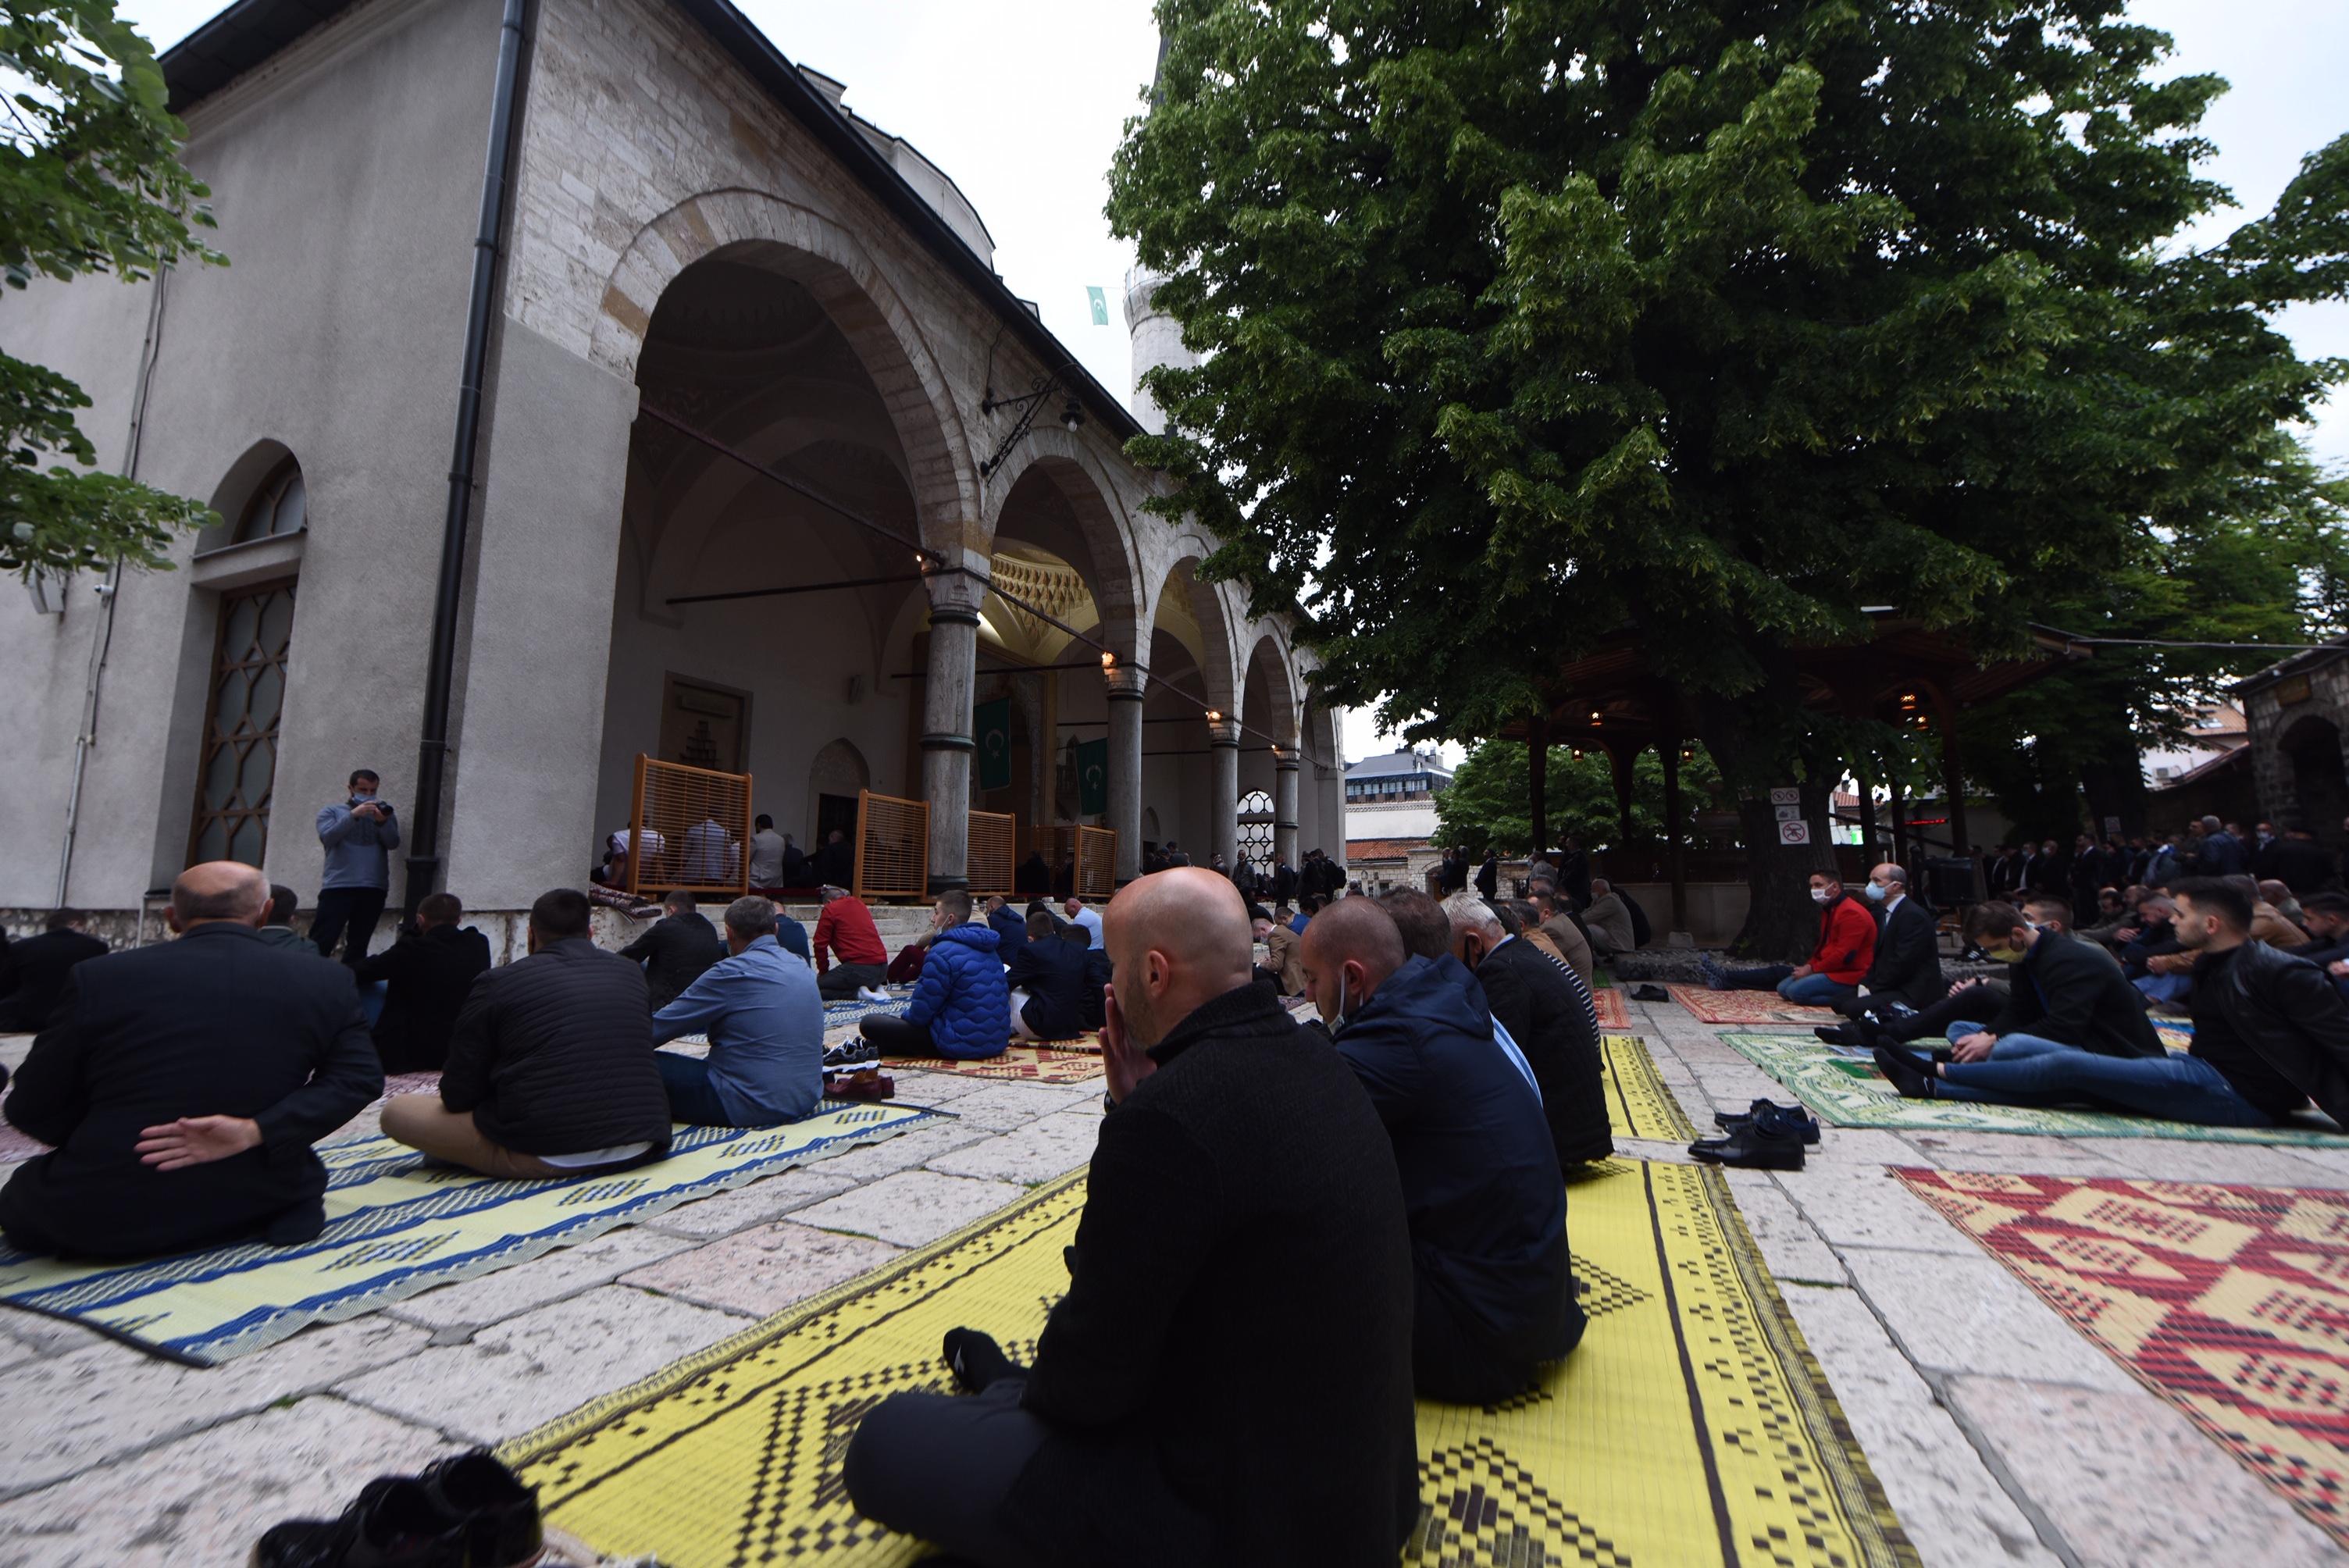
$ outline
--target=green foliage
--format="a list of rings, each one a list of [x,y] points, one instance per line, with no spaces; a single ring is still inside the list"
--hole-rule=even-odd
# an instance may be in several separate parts
[[[0,282],[23,291],[38,276],[61,281],[95,272],[139,282],[183,256],[222,263],[191,232],[212,222],[201,204],[209,192],[177,160],[183,127],[166,110],[167,87],[149,43],[114,14],[113,0],[0,0],[0,66],[14,80],[0,118]],[[0,569],[23,577],[115,562],[162,569],[173,533],[212,520],[205,507],[94,469],[98,453],[74,418],[90,401],[73,382],[51,370],[0,353]]]
[[[1247,576],[1265,602],[1302,594],[1327,695],[1428,735],[1477,738],[1535,708],[1560,658],[1628,626],[1659,681],[1692,698],[1710,748],[1740,783],[1821,765],[1785,649],[1867,636],[1866,604],[1969,633],[1986,653],[2017,648],[2027,623],[2109,606],[2092,624],[2248,624],[2271,573],[2244,562],[2247,540],[2289,518],[2339,551],[2307,465],[2277,427],[2305,416],[2345,366],[2301,362],[2271,321],[2285,303],[2340,296],[2349,281],[2349,138],[2313,155],[2274,211],[2204,252],[2168,242],[2226,194],[2198,173],[2197,121],[2224,85],[2209,76],[2158,79],[2168,40],[2099,0],[1160,0],[1167,48],[1154,108],[1132,125],[1112,173],[1111,220],[1167,280],[1158,296],[1204,361],[1148,377],[1170,429],[1131,449],[1175,480],[1164,510],[1197,515],[1226,542],[1209,571]],[[2231,564],[2244,574],[2232,612],[2212,606],[2213,583]]]
[[[1534,849],[1529,810],[1530,781],[1528,748],[1522,742],[1495,738],[1470,751],[1436,802],[1437,843],[1464,845],[1479,857],[1489,846],[1510,857]],[[1610,845],[1621,836],[1610,761],[1601,749],[1586,749],[1578,760],[1570,748],[1559,746],[1548,749],[1545,780],[1547,820],[1553,845],[1572,833],[1587,846]],[[1631,821],[1636,840],[1661,839],[1666,823],[1661,758],[1651,751],[1640,754],[1635,764]],[[1720,788],[1720,775],[1702,749],[1680,766],[1683,821],[1708,802]]]

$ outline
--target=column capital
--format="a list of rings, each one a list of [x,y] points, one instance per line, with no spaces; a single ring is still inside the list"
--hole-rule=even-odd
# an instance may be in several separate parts
[[[1237,748],[1240,744],[1242,727],[1238,720],[1226,717],[1218,717],[1210,721],[1208,726],[1210,743],[1213,747]]]
[[[1294,748],[1287,748],[1277,745],[1272,748],[1275,768],[1277,771],[1295,773],[1300,767],[1299,753]]]
[[[926,565],[924,586],[930,603],[929,621],[934,624],[943,622],[978,624],[978,609],[983,593],[983,584],[967,572]]]
[[[1120,665],[1105,670],[1104,676],[1108,700],[1114,702],[1140,702],[1145,698],[1146,676],[1142,670],[1124,665]]]

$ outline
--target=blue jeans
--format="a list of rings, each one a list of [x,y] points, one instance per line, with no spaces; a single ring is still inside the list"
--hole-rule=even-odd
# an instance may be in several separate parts
[[[708,1126],[732,1126],[733,1120],[710,1081],[707,1061],[664,1050],[654,1051],[655,1064],[668,1100],[670,1115],[674,1121]]]
[[[2000,1037],[1993,1045],[1989,1060],[2008,1060],[2051,1052],[2078,1050],[2076,1047],[2038,1037],[2018,1033]],[[1976,1022],[1963,1021],[1951,1025],[1945,1037],[1952,1047],[1970,1035],[1982,1031],[1984,1025]]]
[[[2133,985],[2150,1001],[2164,1002],[2182,1001],[2191,994],[2191,976],[2185,975],[2148,975],[2134,979]]]
[[[1775,965],[1728,971],[1722,983],[1723,989],[1777,989],[1793,975],[1792,965]]]
[[[1857,985],[1835,982],[1825,975],[1816,972],[1799,978],[1788,976],[1775,986],[1781,997],[1790,1004],[1829,1007],[1839,1001],[1847,1001],[1857,996]]]
[[[2189,1055],[2169,1055],[2160,1058],[2120,1058],[2016,1036],[2036,1048],[2011,1057],[1971,1064],[1946,1063],[1935,1091],[1941,1099],[2044,1108],[2083,1101],[2100,1109],[2204,1125],[2263,1128],[2276,1125],[2276,1119],[2244,1099],[2213,1066]]]

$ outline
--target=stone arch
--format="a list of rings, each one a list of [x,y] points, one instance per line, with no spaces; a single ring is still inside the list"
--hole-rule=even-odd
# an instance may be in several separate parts
[[[1056,426],[1031,428],[1002,469],[988,479],[981,529],[990,550],[1000,527],[1003,509],[1023,479],[1031,472],[1052,486],[1070,504],[1090,552],[1105,640],[1123,661],[1143,657],[1143,573],[1133,523],[1118,492],[1082,440]]]
[[[195,549],[199,552],[232,542],[244,509],[254,500],[259,490],[289,464],[298,469],[298,459],[287,444],[273,438],[257,439],[228,467],[208,502],[222,521],[202,531]]]
[[[814,212],[761,191],[728,188],[692,196],[643,226],[622,253],[606,284],[591,337],[589,358],[630,381],[663,290],[691,263],[715,254],[771,270],[805,287],[856,352],[882,395],[905,457],[926,543],[959,560],[966,550],[984,549],[978,479],[968,458],[969,440],[950,387],[909,311],[864,248],[844,229]]]
[[[1263,624],[1249,647],[1248,657],[1239,691],[1245,704],[1247,676],[1262,669],[1271,708],[1268,713],[1240,712],[1241,720],[1283,748],[1294,748],[1297,742],[1298,709],[1296,686],[1286,642],[1273,626]]]
[[[1151,602],[1147,625],[1154,631],[1168,593],[1182,593],[1200,628],[1203,647],[1202,672],[1208,703],[1229,717],[1238,715],[1241,673],[1236,632],[1241,618],[1234,613],[1226,584],[1199,583],[1195,573],[1208,551],[1188,539],[1159,576]]]
[[[806,803],[811,847],[822,844],[823,817],[819,803],[823,796],[854,798],[859,790],[871,788],[871,771],[861,750],[844,737],[829,741],[816,753],[810,765]]]

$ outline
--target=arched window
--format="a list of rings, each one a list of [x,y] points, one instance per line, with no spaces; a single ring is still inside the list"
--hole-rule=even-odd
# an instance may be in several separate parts
[[[306,488],[297,462],[289,457],[257,488],[240,516],[230,542],[238,544],[299,532],[306,526]]]
[[[1241,857],[1262,867],[1270,866],[1275,842],[1275,811],[1273,799],[1268,792],[1258,789],[1250,792],[1240,799],[1237,819],[1238,851]]]

